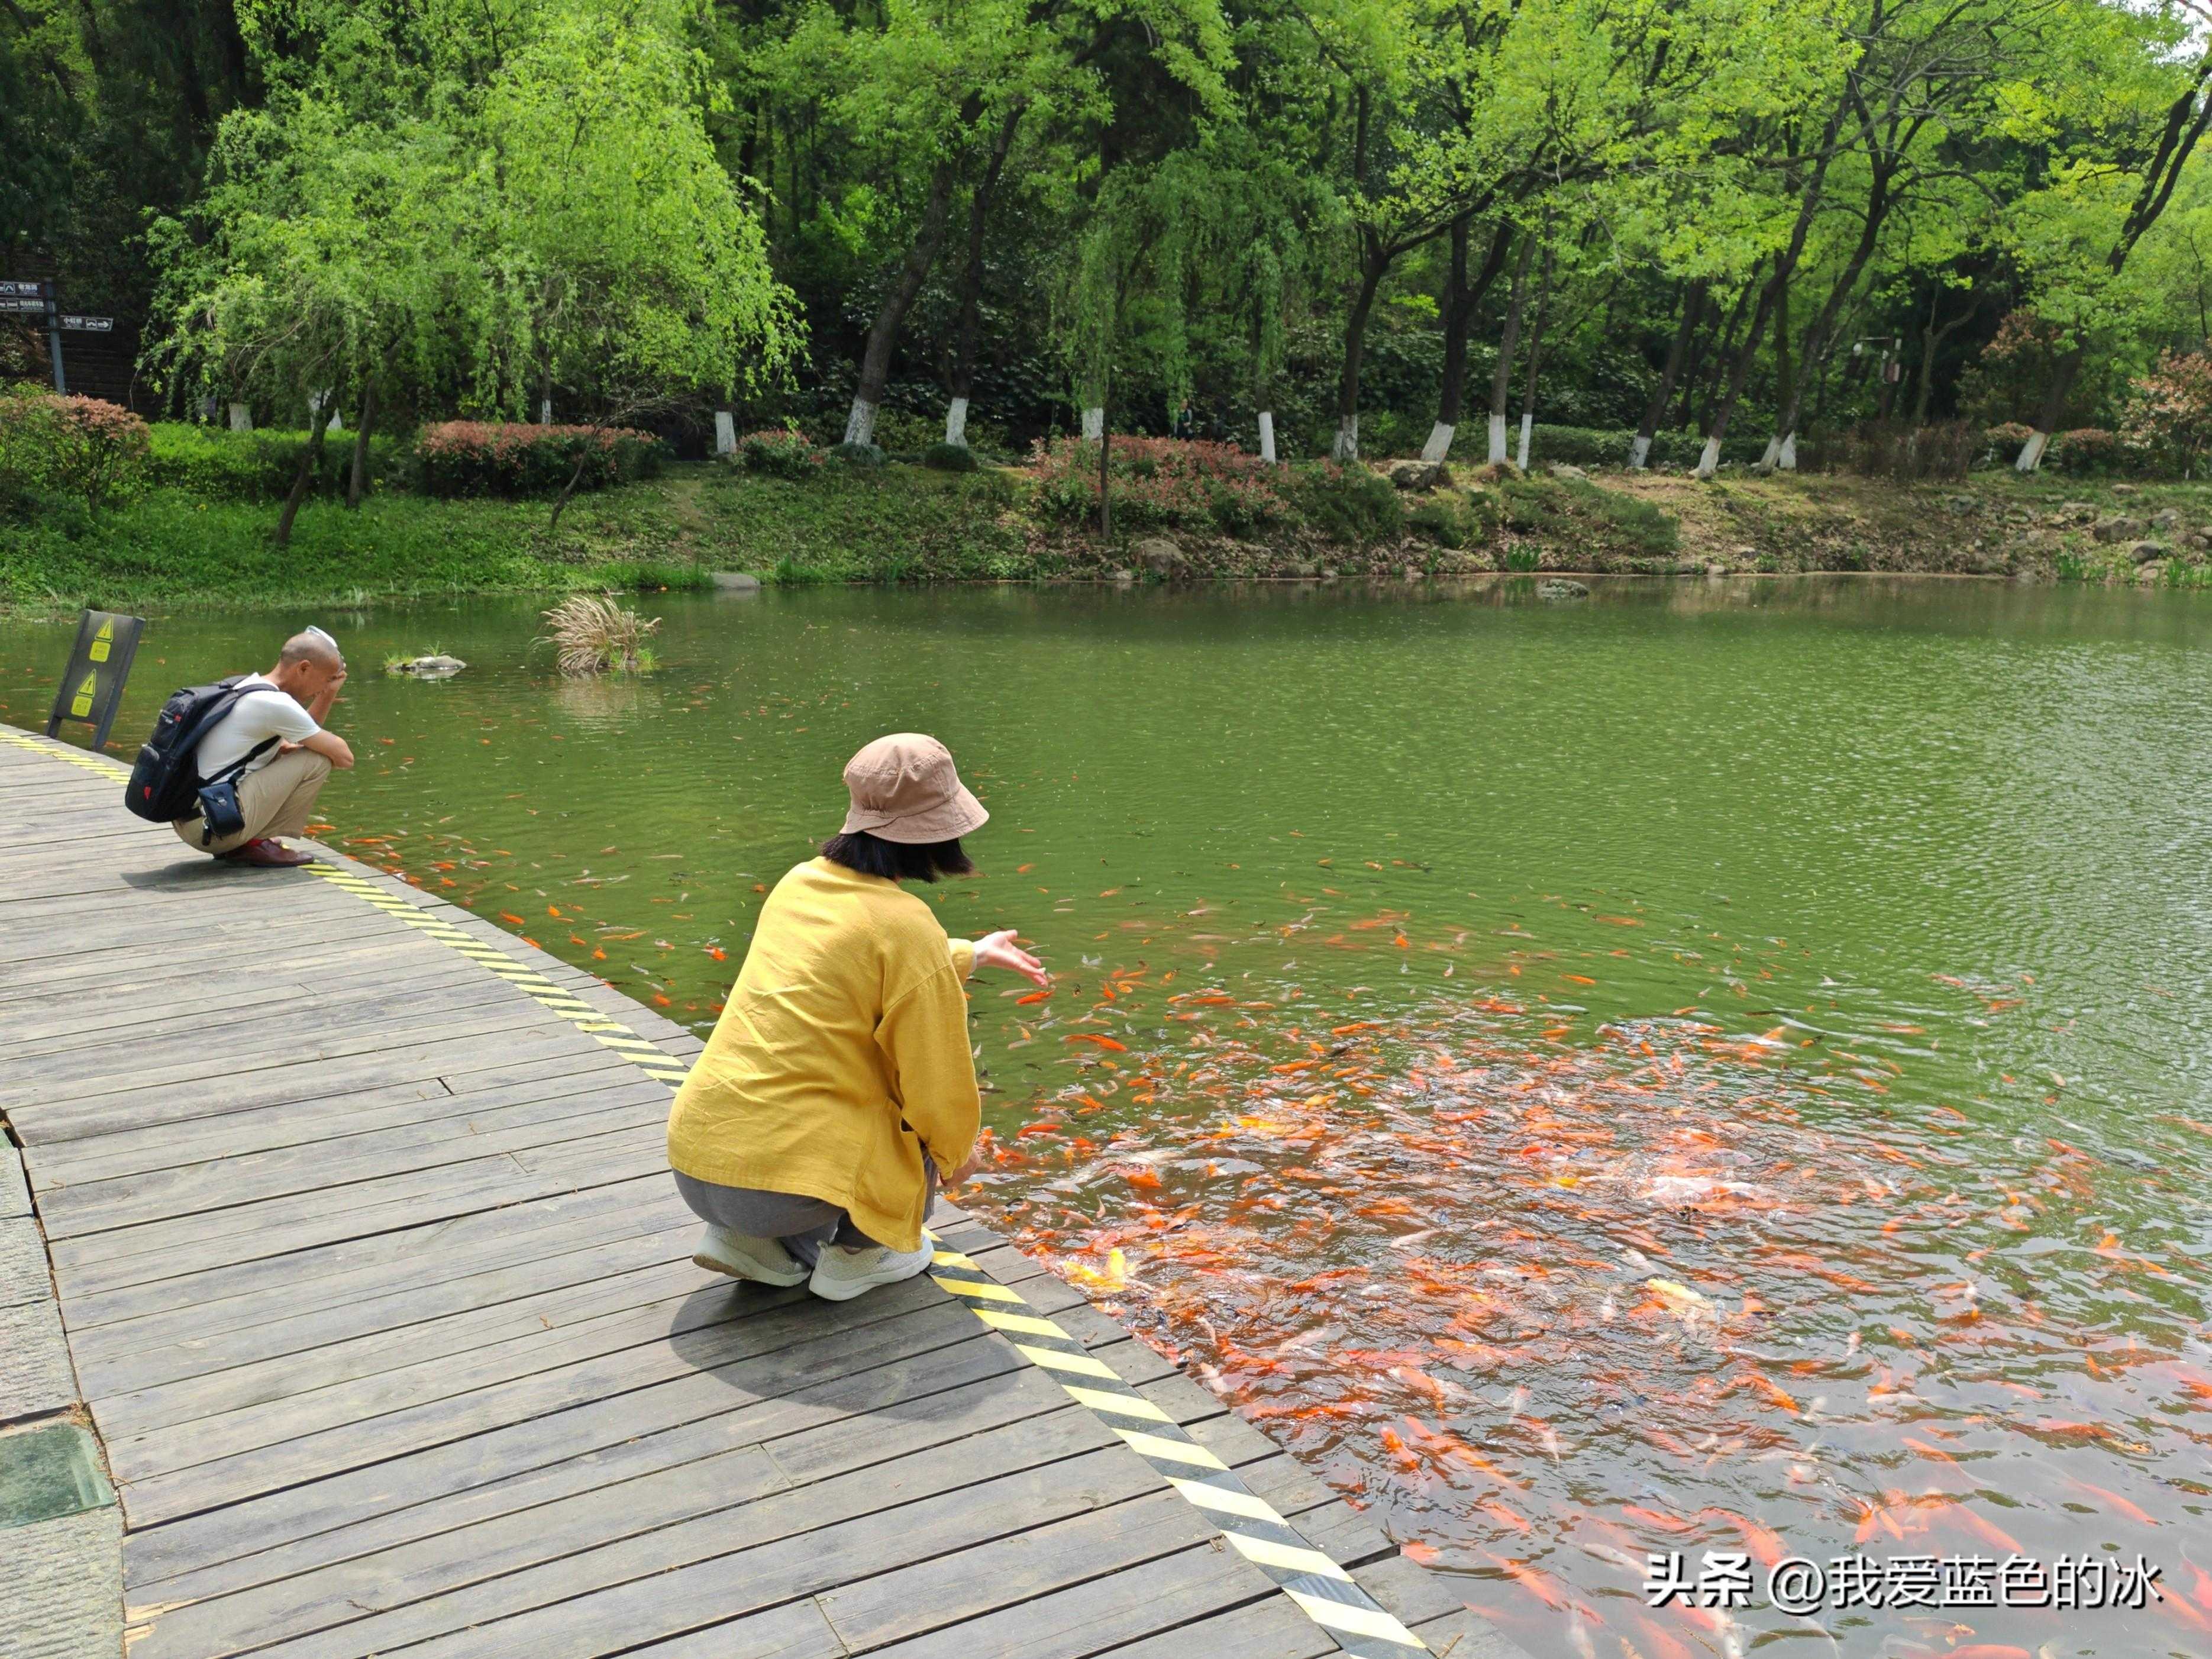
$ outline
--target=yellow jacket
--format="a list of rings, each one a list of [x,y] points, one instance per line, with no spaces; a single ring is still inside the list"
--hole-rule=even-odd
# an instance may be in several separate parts
[[[947,1173],[969,1157],[981,1122],[962,981],[973,969],[973,943],[949,939],[927,903],[898,885],[817,857],[789,871],[767,898],[741,970],[711,1038],[676,1097],[668,1124],[668,1154],[672,1168],[701,1182],[816,1197],[843,1208],[871,1238],[900,1250],[919,1246],[926,1200],[924,1152]]]

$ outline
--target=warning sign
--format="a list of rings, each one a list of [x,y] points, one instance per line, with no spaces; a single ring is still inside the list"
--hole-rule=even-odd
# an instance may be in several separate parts
[[[46,727],[46,736],[58,736],[64,720],[82,721],[94,727],[90,746],[95,750],[104,747],[115,719],[144,621],[136,617],[88,610],[82,612],[70,663],[58,688]]]

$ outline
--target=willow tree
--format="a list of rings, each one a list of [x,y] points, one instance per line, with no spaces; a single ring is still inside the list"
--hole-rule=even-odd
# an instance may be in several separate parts
[[[489,78],[474,131],[476,161],[460,204],[474,282],[454,296],[470,357],[465,406],[489,414],[520,414],[544,386],[574,386],[602,416],[626,418],[693,392],[757,380],[779,370],[796,349],[800,331],[788,292],[770,273],[765,235],[754,204],[718,161],[703,122],[714,93],[679,32],[683,9],[673,3],[562,9]]]
[[[333,0],[246,10],[272,93],[264,109],[234,112],[222,124],[204,193],[188,216],[155,228],[162,295],[151,359],[169,375],[251,388],[313,412],[310,448],[319,443],[337,392],[356,395],[355,487],[381,400],[403,398],[425,410],[516,416],[555,377],[605,412],[626,412],[780,362],[797,340],[787,295],[771,276],[757,219],[707,143],[702,118],[708,93],[685,40],[689,9],[678,0],[609,0],[604,4],[422,8],[396,27]]]

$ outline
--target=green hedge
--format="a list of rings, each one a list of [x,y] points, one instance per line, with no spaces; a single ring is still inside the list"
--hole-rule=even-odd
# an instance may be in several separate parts
[[[181,422],[158,422],[151,425],[150,482],[206,501],[257,501],[281,500],[289,493],[309,434],[297,431],[233,432],[221,428]],[[354,435],[343,431],[328,436],[313,488],[321,496],[343,495],[351,461]],[[375,434],[369,441],[369,477],[378,481],[393,477],[398,447],[389,435]]]

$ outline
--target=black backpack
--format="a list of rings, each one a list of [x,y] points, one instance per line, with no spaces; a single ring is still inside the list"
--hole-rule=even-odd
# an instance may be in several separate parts
[[[126,787],[126,808],[136,816],[154,822],[168,823],[199,817],[201,781],[193,760],[199,742],[243,696],[263,686],[241,684],[249,676],[238,674],[210,685],[179,689],[166,701],[149,739],[141,747]],[[273,738],[257,746],[236,767],[226,769],[233,774],[275,741]]]

